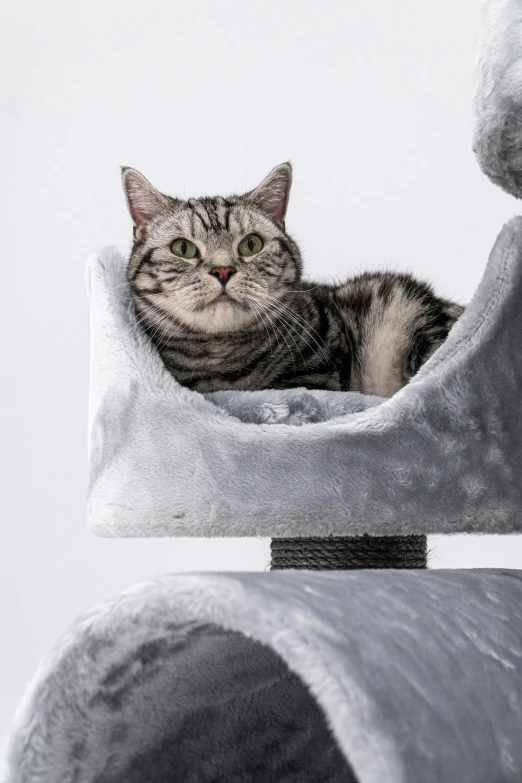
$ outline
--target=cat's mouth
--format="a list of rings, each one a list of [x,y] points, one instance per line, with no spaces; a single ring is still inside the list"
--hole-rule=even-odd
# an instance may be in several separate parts
[[[240,304],[237,299],[231,296],[229,292],[223,289],[210,303],[212,305],[225,305]]]
[[[207,307],[213,308],[216,315],[221,312],[222,313],[229,312],[231,315],[233,310],[237,315],[239,311],[250,311],[248,304],[233,296],[228,291],[224,290],[208,303]]]

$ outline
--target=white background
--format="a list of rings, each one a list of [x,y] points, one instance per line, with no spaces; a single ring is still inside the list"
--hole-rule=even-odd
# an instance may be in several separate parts
[[[296,173],[287,226],[302,245],[308,273],[328,280],[371,267],[405,268],[433,281],[438,291],[466,303],[478,282],[490,248],[503,222],[517,212],[518,204],[491,185],[479,171],[470,149],[475,0],[371,1],[249,0],[75,3],[8,0],[2,5],[0,50],[2,79],[1,258],[2,379],[0,383],[2,515],[0,586],[0,738],[6,732],[14,707],[42,655],[77,613],[132,583],[165,571],[205,569],[265,569],[269,558],[268,541],[230,540],[97,540],[85,527],[88,311],[83,278],[86,255],[109,243],[128,249],[132,233],[119,182],[119,164],[136,166],[159,187],[177,196],[226,193],[253,187],[275,164],[291,158]],[[522,540],[459,537],[432,540],[432,566],[522,565]]]

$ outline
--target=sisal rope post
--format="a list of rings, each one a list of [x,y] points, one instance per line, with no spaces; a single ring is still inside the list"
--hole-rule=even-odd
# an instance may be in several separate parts
[[[395,536],[377,536],[363,535],[356,537],[275,538],[271,540],[271,570],[290,569],[321,570],[341,570],[386,568],[393,569],[423,569],[427,567],[427,537],[423,535]]]

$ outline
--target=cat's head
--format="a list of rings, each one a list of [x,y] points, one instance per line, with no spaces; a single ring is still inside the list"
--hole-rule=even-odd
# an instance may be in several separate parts
[[[179,324],[198,333],[217,334],[244,330],[257,326],[264,316],[278,309],[278,304],[285,293],[301,276],[301,262],[298,247],[285,231],[285,219],[292,177],[291,164],[285,163],[277,167],[253,190],[241,196],[204,198],[183,200],[164,195],[154,188],[141,173],[131,168],[123,168],[123,184],[128,206],[134,225],[134,244],[128,269],[128,276],[137,308],[145,322],[161,331],[168,330],[169,324]]]

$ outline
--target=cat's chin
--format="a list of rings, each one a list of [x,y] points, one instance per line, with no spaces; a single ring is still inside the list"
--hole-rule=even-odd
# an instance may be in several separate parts
[[[255,314],[250,310],[231,298],[226,296],[220,297],[200,311],[191,314],[191,329],[211,335],[215,335],[242,331],[253,327],[258,320]]]

